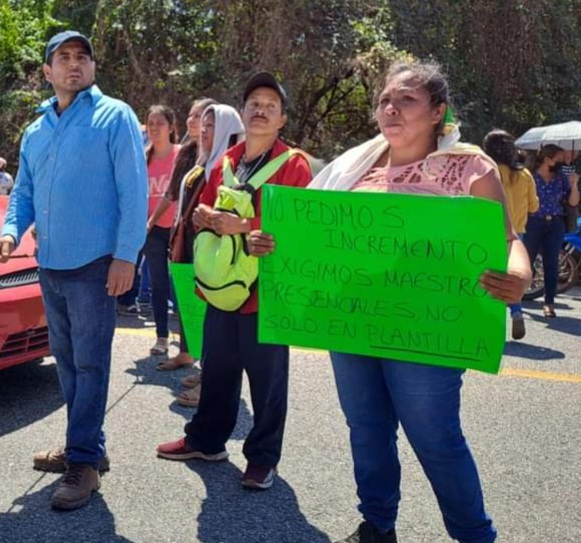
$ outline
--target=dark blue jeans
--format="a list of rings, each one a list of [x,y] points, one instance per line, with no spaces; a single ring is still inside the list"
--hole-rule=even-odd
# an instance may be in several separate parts
[[[400,497],[400,466],[397,447],[397,428],[401,424],[435,492],[449,536],[463,543],[492,543],[496,538],[496,532],[489,517],[485,513],[480,482],[476,466],[461,429],[460,418],[460,393],[463,372],[459,370],[407,363],[362,356],[331,353],[339,399],[349,427],[355,475],[360,503],[359,509],[365,519],[384,532],[395,527]]]
[[[168,257],[170,233],[170,229],[154,226],[148,235],[146,241],[143,251],[148,266],[151,283],[152,297],[152,306],[154,318],[156,325],[156,333],[158,338],[168,338],[169,334],[168,321],[168,304],[170,292],[169,266]]]
[[[149,270],[146,259],[144,257],[141,262],[140,271],[141,280],[140,281],[139,292],[137,298],[138,302],[144,304],[144,303],[151,304],[151,283],[149,274]]]
[[[105,438],[103,427],[107,400],[112,346],[116,316],[116,299],[107,294],[106,285],[111,257],[104,257],[75,270],[58,270],[40,269],[40,278],[43,298],[48,324],[51,351],[56,360],[59,378],[66,402],[68,419],[66,446],[66,457],[69,462],[89,464],[96,468],[105,452]]]
[[[236,424],[240,400],[243,371],[248,375],[255,424],[244,442],[243,452],[249,463],[262,466],[275,467],[280,460],[287,409],[289,358],[289,347],[257,343],[257,314],[245,314],[225,312],[208,305],[204,326],[204,337],[202,361],[203,373],[203,383],[198,411],[185,427],[186,439],[191,446],[207,454],[222,452]]]
[[[527,250],[532,265],[540,251],[543,262],[545,289],[545,304],[553,304],[557,293],[559,262],[559,254],[564,241],[565,227],[563,218],[555,215],[551,220],[530,216],[527,223],[526,232],[523,238],[523,242]]]

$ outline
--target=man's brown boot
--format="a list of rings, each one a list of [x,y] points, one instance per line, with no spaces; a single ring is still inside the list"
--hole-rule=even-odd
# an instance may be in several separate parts
[[[98,471],[89,465],[85,464],[76,464],[72,463],[67,466],[66,473],[58,486],[51,499],[51,506],[56,509],[65,510],[73,510],[79,508],[88,503],[92,496],[93,492],[99,489],[100,485],[100,477]]]
[[[33,460],[33,467],[37,470],[55,473],[64,473],[66,470],[66,462],[65,447],[60,447],[55,449],[39,452],[34,455]],[[108,456],[104,456],[100,461],[99,470],[100,473],[106,472],[110,470],[110,464]]]

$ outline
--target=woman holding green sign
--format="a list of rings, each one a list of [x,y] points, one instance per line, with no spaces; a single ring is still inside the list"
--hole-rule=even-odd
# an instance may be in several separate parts
[[[331,356],[340,402],[350,428],[351,444],[361,512],[364,520],[353,534],[340,543],[397,543],[395,527],[400,497],[400,466],[397,449],[397,428],[401,424],[436,494],[448,533],[455,540],[465,543],[491,543],[497,539],[496,531],[485,510],[478,472],[460,425],[460,392],[464,370],[333,352]],[[498,171],[493,161],[477,147],[458,143],[459,135],[449,112],[448,84],[438,65],[418,62],[411,64],[396,63],[388,73],[377,104],[376,116],[381,132],[377,137],[347,152],[325,168],[313,181],[309,188],[346,191],[392,192],[439,195],[472,195],[505,203]],[[507,273],[485,271],[481,277],[481,286],[493,296],[507,303],[517,303],[532,279],[527,254],[512,227],[504,206],[509,257]],[[275,248],[272,237],[261,232],[252,232],[249,241],[250,251],[257,256],[268,254]]]

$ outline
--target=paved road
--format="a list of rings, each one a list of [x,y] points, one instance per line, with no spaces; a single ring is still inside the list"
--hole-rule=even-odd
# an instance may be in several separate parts
[[[218,465],[172,463],[156,459],[153,449],[158,442],[178,437],[191,411],[172,402],[184,372],[156,373],[154,360],[147,356],[153,333],[139,320],[124,319],[116,339],[107,427],[112,471],[103,478],[102,493],[84,509],[70,513],[51,512],[48,502],[59,476],[32,471],[31,456],[36,449],[60,444],[66,419],[52,359],[0,372],[0,543],[193,543],[330,543],[354,529],[358,518],[346,428],[339,410],[327,355],[295,350],[292,355],[290,412],[280,479],[270,492],[257,494],[243,491],[238,482],[245,465],[241,447],[252,418],[246,389],[237,428],[230,446],[231,462]],[[490,376],[472,372],[464,379],[464,426],[480,466],[488,507],[498,527],[501,543],[581,543],[581,288],[560,299],[558,320],[543,321],[538,304],[527,307],[528,334],[524,342],[507,344],[503,375]],[[433,495],[408,445],[402,436],[403,496],[398,529],[402,543],[443,543],[448,541]]]

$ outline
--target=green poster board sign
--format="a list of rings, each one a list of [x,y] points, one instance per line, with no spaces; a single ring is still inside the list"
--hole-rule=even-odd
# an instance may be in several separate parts
[[[183,325],[182,333],[185,333],[189,352],[195,359],[201,359],[203,336],[203,327],[206,309],[207,304],[200,299],[195,293],[194,278],[194,269],[193,264],[186,264],[170,263],[170,271],[178,304],[180,318]]]
[[[260,259],[259,288],[259,341],[307,347],[457,368],[470,368],[492,373],[498,372],[505,339],[506,305],[488,295],[479,285],[479,277],[485,269],[504,271],[507,265],[507,248],[502,206],[496,202],[470,197],[442,197],[398,194],[333,192],[265,185],[262,189],[262,230],[275,236],[275,253]]]

